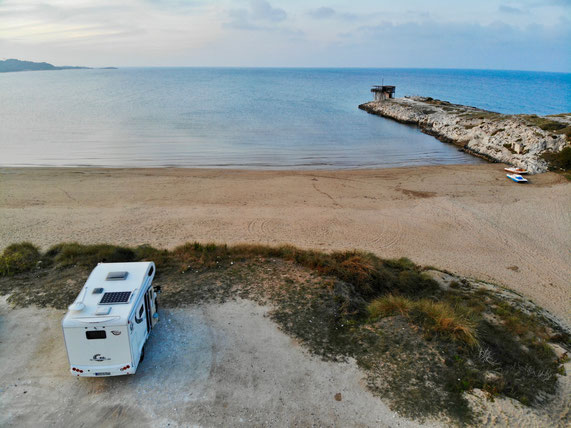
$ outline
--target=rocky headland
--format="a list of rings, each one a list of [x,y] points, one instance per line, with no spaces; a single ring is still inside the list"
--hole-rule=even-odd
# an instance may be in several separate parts
[[[503,114],[438,100],[428,97],[405,97],[361,104],[359,108],[373,114],[392,119],[399,122],[418,126],[423,132],[434,136],[442,141],[459,145],[466,151],[494,162],[500,162],[526,169],[532,174],[544,172],[550,168],[545,155],[558,153],[571,143],[571,113],[548,116],[527,115],[523,114],[513,115]]]
[[[0,60],[0,73],[8,72],[31,71],[43,71],[66,70],[73,70],[92,69],[91,67],[75,66],[55,66],[49,63],[45,62],[40,62],[24,61],[16,59],[8,59],[6,60]],[[116,69],[116,67],[104,67],[103,69]]]

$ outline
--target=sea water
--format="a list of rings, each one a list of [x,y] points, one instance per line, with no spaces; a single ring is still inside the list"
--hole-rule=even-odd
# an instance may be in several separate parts
[[[368,114],[358,109],[358,105],[371,99],[370,86],[383,83],[396,86],[397,96],[423,95],[500,112],[550,114],[571,111],[571,74],[500,71],[399,69],[287,69],[237,68],[126,68],[114,70],[80,70],[0,73],[0,166],[74,166],[153,167],[161,166],[272,169],[339,169],[475,163],[482,161],[420,132],[417,128]]]

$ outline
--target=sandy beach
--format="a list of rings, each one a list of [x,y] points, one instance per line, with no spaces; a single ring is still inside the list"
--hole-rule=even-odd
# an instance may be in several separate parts
[[[529,185],[519,185],[506,180],[501,163],[469,166],[442,166],[372,170],[305,172],[174,169],[0,168],[0,248],[21,241],[29,241],[44,248],[62,241],[134,245],[145,244],[170,248],[188,241],[237,243],[290,244],[329,251],[355,248],[370,251],[382,257],[407,257],[418,263],[501,284],[525,295],[570,324],[571,231],[571,184],[559,175],[549,173],[532,176]]]

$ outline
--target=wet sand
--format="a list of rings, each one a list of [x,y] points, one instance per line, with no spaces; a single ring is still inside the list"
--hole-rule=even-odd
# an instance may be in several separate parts
[[[169,248],[188,241],[237,243],[290,244],[329,251],[354,248],[371,251],[382,257],[410,257],[414,262],[497,283],[522,293],[570,324],[571,232],[571,183],[558,175],[550,173],[532,176],[528,185],[515,184],[506,179],[501,164],[488,164],[349,171],[257,171],[174,169],[0,168],[0,248],[17,241],[30,241],[44,248],[62,241],[76,241],[87,244],[104,242],[129,245],[148,244]]]

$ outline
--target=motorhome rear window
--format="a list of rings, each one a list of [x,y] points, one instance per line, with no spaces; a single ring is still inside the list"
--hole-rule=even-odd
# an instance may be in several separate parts
[[[96,331],[86,331],[86,338],[90,340],[93,339],[105,339],[106,337],[106,332],[102,330],[98,330]]]

